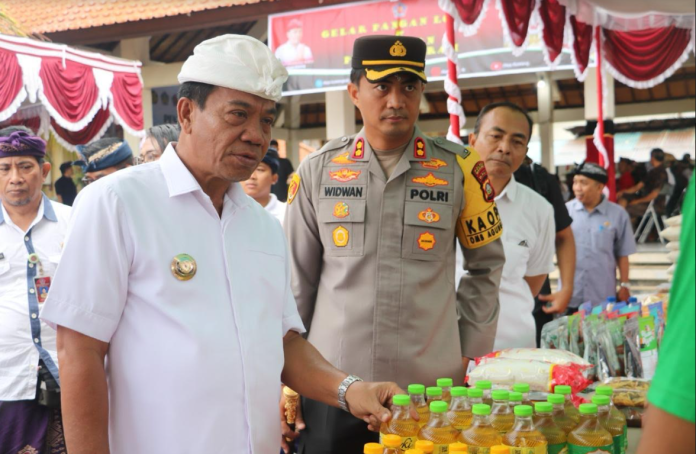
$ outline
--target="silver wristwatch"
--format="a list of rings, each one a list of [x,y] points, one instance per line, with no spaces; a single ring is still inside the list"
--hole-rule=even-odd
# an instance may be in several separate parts
[[[348,389],[353,383],[358,382],[362,382],[362,379],[354,375],[350,375],[343,380],[339,386],[338,391],[338,402],[341,409],[347,412],[350,412],[348,405],[346,401],[346,396]]]
[[[621,289],[622,288],[630,289],[631,288],[631,284],[628,282],[621,282],[620,285]]]

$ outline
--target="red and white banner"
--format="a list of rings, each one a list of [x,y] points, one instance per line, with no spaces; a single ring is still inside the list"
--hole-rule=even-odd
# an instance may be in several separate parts
[[[139,136],[143,135],[142,81],[140,77],[140,63],[72,49],[66,46],[34,41],[29,39],[0,35],[0,122],[11,120],[23,104],[40,102],[50,116],[50,127],[62,144],[69,146],[84,144],[99,138],[114,120],[130,133]]]

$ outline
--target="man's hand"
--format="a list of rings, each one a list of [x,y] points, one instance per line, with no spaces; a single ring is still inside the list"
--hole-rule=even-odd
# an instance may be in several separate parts
[[[300,435],[300,431],[306,428],[303,418],[301,402],[298,400],[295,423],[295,430],[292,430],[288,424],[286,418],[285,410],[286,399],[285,395],[281,391],[281,398],[279,407],[280,411],[282,437],[281,438],[281,447],[286,454],[290,453],[290,443],[294,442]]]
[[[540,301],[551,304],[542,306],[542,311],[548,314],[562,314],[566,311],[572,297],[572,293],[564,289],[549,295],[544,295],[540,294],[538,297]]]
[[[617,294],[617,300],[620,302],[627,302],[629,299],[631,295],[630,296],[630,291],[628,288],[624,287],[620,287],[620,288]]]
[[[380,383],[360,382],[356,382],[347,389],[346,400],[349,409],[354,416],[365,421],[368,425],[368,429],[375,432],[379,431],[382,423],[388,422],[391,418],[391,412],[385,407],[391,400],[394,395],[401,394],[407,394],[399,386],[394,383],[386,382]],[[412,405],[410,411],[412,416],[415,420],[419,419],[417,412]]]

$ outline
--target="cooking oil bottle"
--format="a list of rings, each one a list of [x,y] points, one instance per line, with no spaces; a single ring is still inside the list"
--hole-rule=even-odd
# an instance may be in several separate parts
[[[384,454],[403,454],[400,448],[402,441],[400,436],[392,434],[389,434],[382,437],[382,443],[385,447]]]
[[[481,380],[475,383],[475,387],[483,391],[483,402],[488,405],[492,405],[492,397],[491,393],[492,387],[492,382],[487,380]]]
[[[490,418],[491,410],[490,406],[485,404],[476,404],[472,406],[473,419],[471,426],[463,431],[460,437],[460,441],[469,447],[469,454],[488,454],[491,447],[502,444],[502,438],[500,434],[491,424]]]
[[[483,390],[476,388],[467,388],[467,395],[469,403],[472,407],[477,404],[483,404]]]
[[[623,452],[626,452],[628,448],[627,425],[626,417],[623,412],[616,408],[613,402],[614,401],[610,401],[610,417],[612,420],[616,420],[615,424],[621,424],[623,428],[623,440],[624,444],[623,448]],[[596,395],[603,395],[607,396],[612,400],[614,389],[608,386],[598,386],[596,389]]]
[[[603,427],[598,418],[598,412],[596,404],[581,404],[579,411],[581,418],[579,425],[568,435],[568,450],[569,454],[613,454],[614,450],[613,439],[610,433]]]
[[[513,426],[515,422],[515,416],[508,402],[509,396],[509,391],[501,389],[492,390],[493,405],[491,411],[491,424],[501,435],[505,435]]]
[[[568,434],[576,427],[576,425],[571,418],[569,418],[565,412],[565,396],[558,394],[550,394],[547,398],[548,402],[553,405],[553,414],[554,422],[563,430]]]
[[[554,389],[554,393],[563,395],[565,398],[565,411],[567,416],[576,424],[578,424],[580,417],[578,410],[575,406],[572,401],[572,388],[569,386],[561,385],[557,385]]]
[[[557,425],[553,418],[553,404],[546,402],[542,402],[535,405],[536,418],[534,420],[535,426],[544,436],[548,443],[548,454],[567,454],[567,433]]]
[[[523,397],[523,404],[526,405],[533,406],[531,401],[529,398],[530,389],[530,385],[527,383],[515,383],[513,386],[513,391],[516,392],[522,393]]]
[[[524,404],[523,403],[524,397],[522,393],[513,391],[509,393],[509,403],[510,407],[514,409],[515,406]]]
[[[533,414],[533,410],[531,406],[527,405],[519,405],[514,409],[515,417],[514,427],[503,437],[503,445],[510,447],[511,454],[547,454],[548,442],[542,433],[535,428],[532,418]]]
[[[597,405],[598,411],[598,418],[600,422],[604,427],[612,436],[614,444],[614,454],[625,454],[624,443],[624,427],[620,420],[614,419],[611,417],[610,408],[610,400],[609,396],[603,395],[596,395],[592,397],[592,403]]]
[[[449,378],[441,378],[436,381],[437,387],[441,388],[443,392],[442,400],[450,404],[451,400],[451,390],[453,386],[453,379]]]
[[[385,438],[388,434],[401,436],[401,443],[399,447],[401,453],[407,450],[415,447],[420,427],[417,421],[412,418],[410,414],[410,405],[411,401],[409,395],[395,395],[392,400],[393,404],[391,408],[392,413],[392,417],[390,421],[381,425],[380,432],[381,443],[386,445]]]
[[[447,417],[447,412],[448,406],[446,402],[442,401],[435,401],[430,403],[430,407],[431,415],[428,424],[421,428],[417,438],[433,442],[434,446],[433,454],[448,454],[450,444],[458,441],[459,431],[452,427]]]
[[[438,387],[427,387],[426,390],[426,400],[429,410],[430,408],[430,403],[436,401],[443,401],[443,393],[442,388]]]
[[[419,420],[418,422],[421,427],[427,423],[430,415],[428,405],[425,398],[425,386],[421,384],[412,384],[408,386],[408,391],[411,401],[415,408],[419,416]]]
[[[451,392],[452,400],[449,408],[448,417],[453,427],[460,431],[471,426],[472,416],[471,407],[469,404],[467,397],[467,388],[463,387],[452,387]]]

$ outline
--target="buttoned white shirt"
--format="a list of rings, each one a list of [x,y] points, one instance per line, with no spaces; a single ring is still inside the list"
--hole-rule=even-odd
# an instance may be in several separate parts
[[[271,193],[269,203],[265,207],[266,211],[270,213],[274,217],[280,221],[282,226],[284,222],[287,204],[279,201],[276,195]]]
[[[547,274],[554,270],[553,259],[555,248],[555,224],[553,208],[544,198],[529,188],[520,184],[512,177],[509,183],[495,199],[503,226],[503,234],[502,238],[506,259],[500,286],[500,313],[494,349],[536,347],[535,332],[535,321],[532,315],[534,307],[534,297],[524,277]]]
[[[56,331],[38,319],[39,311],[43,303],[39,303],[34,285],[33,278],[41,275],[49,277],[53,276],[60,257],[70,215],[70,207],[54,202],[43,196],[36,217],[25,232],[14,223],[0,201],[0,401],[33,400],[36,395],[39,359],[43,359],[50,371],[57,377]],[[41,265],[29,262],[30,253],[37,254]]]
[[[270,453],[278,450],[280,375],[284,365],[283,336],[289,331],[305,332],[290,288],[289,258],[281,226],[264,209],[245,194],[239,184],[232,184],[225,196],[221,217],[170,144],[159,161],[122,170],[87,187],[76,200],[62,260],[42,317],[53,324],[61,325],[110,344],[106,366],[109,388],[111,454]],[[194,258],[198,268],[192,280],[178,280],[170,270],[173,258],[184,253]]]

